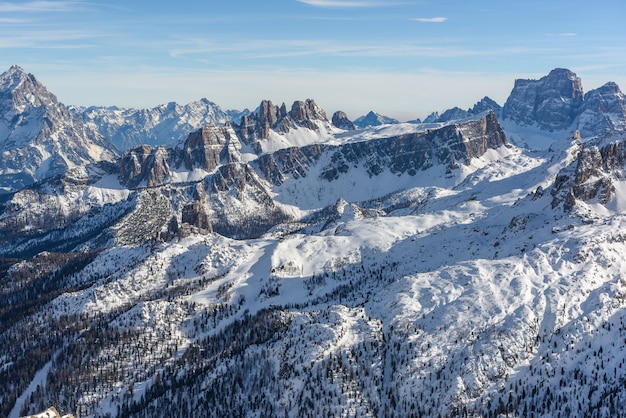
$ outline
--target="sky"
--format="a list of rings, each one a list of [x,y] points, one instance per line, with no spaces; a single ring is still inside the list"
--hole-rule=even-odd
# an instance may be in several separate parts
[[[526,0],[522,1],[446,0],[287,0],[157,1],[46,0],[42,1],[0,1],[0,73],[15,64],[34,75],[66,105],[148,108],[173,101],[183,104],[206,97],[224,109],[255,109],[263,98],[278,104],[313,98],[330,115],[337,110],[344,110],[352,120],[372,110],[404,121],[456,106],[467,109],[486,95],[504,105],[516,78],[540,78],[554,68],[567,68],[577,73],[586,92],[612,80],[626,90],[626,2],[622,0]]]

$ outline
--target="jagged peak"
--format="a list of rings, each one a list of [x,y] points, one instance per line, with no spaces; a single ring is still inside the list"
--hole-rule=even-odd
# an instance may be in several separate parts
[[[0,75],[0,90],[13,90],[17,88],[22,82],[29,78],[35,82],[37,82],[35,78],[32,74],[26,73],[24,69],[17,65],[13,65],[6,71]]]
[[[572,80],[578,79],[577,74],[572,71],[568,69],[564,68],[555,68],[548,73],[548,77],[566,77]]]
[[[605,94],[610,94],[621,95],[623,94],[618,84],[612,81],[609,81],[598,88],[590,91],[587,94],[594,92],[599,92]]]
[[[326,120],[326,114],[324,110],[316,104],[314,100],[310,99],[306,99],[306,101],[294,101],[291,110],[289,114],[292,119],[297,122],[302,122],[308,120]]]

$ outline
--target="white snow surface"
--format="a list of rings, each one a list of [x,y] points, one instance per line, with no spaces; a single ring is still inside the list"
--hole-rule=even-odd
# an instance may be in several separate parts
[[[151,246],[114,248],[103,252],[80,275],[101,278],[88,288],[59,296],[50,305],[50,312],[106,313],[129,304],[135,306],[117,319],[112,326],[141,330],[142,338],[164,345],[159,356],[134,357],[122,365],[134,385],[134,400],[146,392],[156,372],[175,361],[185,349],[227,328],[234,320],[279,306],[292,321],[279,341],[249,350],[263,349],[270,364],[292,363],[297,370],[284,376],[281,409],[289,416],[297,416],[298,409],[289,402],[307,387],[302,374],[353,350],[362,350],[366,343],[385,345],[392,354],[370,358],[370,379],[404,399],[417,399],[421,393],[435,393],[431,404],[437,413],[452,414],[454,406],[478,407],[508,391],[511,386],[543,382],[557,389],[560,380],[581,373],[591,379],[599,369],[588,356],[603,347],[605,369],[616,373],[624,356],[622,327],[616,326],[626,315],[626,240],[621,232],[626,226],[626,183],[616,182],[615,196],[608,205],[585,204],[591,214],[584,218],[551,207],[550,188],[558,171],[572,162],[577,144],[569,140],[551,139],[552,148],[535,151],[514,147],[492,150],[451,175],[439,166],[414,176],[385,173],[371,179],[360,166],[333,183],[320,183],[314,170],[305,178],[289,181],[274,189],[277,201],[305,211],[330,205],[342,196],[341,215],[330,227],[310,228],[286,235],[270,234],[255,240],[234,240],[214,234],[193,236]],[[114,413],[117,399],[127,391],[128,381],[119,381],[111,391],[84,392],[79,400],[98,414]],[[95,199],[122,199],[126,196],[113,177],[104,176],[88,195]],[[414,125],[403,124],[340,135],[342,141],[419,129]],[[366,217],[358,215],[359,204],[381,195],[381,189],[390,192],[379,204],[380,216]],[[368,416],[371,412],[358,396],[378,397],[368,392],[346,395],[341,406]],[[233,312],[200,329],[192,325],[202,312],[212,312],[225,305]],[[190,289],[171,298],[153,296],[181,286]],[[560,411],[575,407],[575,396],[560,404]],[[214,376],[229,364],[218,361]],[[316,138],[298,137],[303,144]],[[591,393],[590,406],[600,395]],[[174,354],[166,350],[177,341]],[[389,400],[377,399],[383,409]],[[535,194],[539,186],[547,191]],[[167,342],[157,336],[168,335]]]

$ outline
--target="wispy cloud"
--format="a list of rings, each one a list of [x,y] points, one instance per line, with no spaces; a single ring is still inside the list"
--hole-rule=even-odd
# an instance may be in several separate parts
[[[27,23],[28,21],[23,19],[9,18],[0,17],[0,23],[14,24],[18,24]]]
[[[44,48],[49,49],[53,48],[64,49],[85,48],[84,41],[97,37],[97,34],[78,30],[42,30],[21,34],[9,34],[0,32],[0,49],[17,48]]]
[[[30,2],[0,2],[0,12],[62,12],[76,10],[77,8],[81,8],[85,5],[83,2],[73,1],[34,1]]]
[[[447,21],[447,17],[433,17],[431,18],[418,18],[412,19],[415,21],[427,23],[442,23],[446,21]]]
[[[376,42],[338,42],[334,40],[315,40],[301,39],[279,40],[260,39],[241,41],[234,41],[199,38],[183,38],[168,43],[169,53],[171,57],[194,56],[219,56],[232,59],[263,60],[277,58],[303,57],[308,56],[354,58],[398,57],[405,58],[409,57],[450,58],[485,56],[506,56],[511,55],[548,53],[553,51],[542,46],[538,47],[527,46],[514,48],[508,46],[500,48],[482,48],[478,46],[471,48],[464,44],[446,41],[434,43],[426,43],[396,42],[392,44]]]
[[[374,1],[368,1],[334,0],[297,0],[298,2],[317,7],[336,8],[359,8],[378,7],[382,7],[390,5],[388,2]]]

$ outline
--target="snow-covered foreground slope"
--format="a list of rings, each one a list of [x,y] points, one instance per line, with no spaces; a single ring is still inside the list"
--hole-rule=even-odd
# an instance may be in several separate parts
[[[233,240],[213,233],[136,246],[110,248],[97,254],[77,253],[70,257],[49,253],[5,267],[1,290],[0,331],[6,348],[0,351],[0,400],[6,413],[34,412],[49,404],[78,416],[496,416],[617,416],[626,400],[624,353],[626,342],[626,264],[624,260],[626,216],[607,205],[596,211],[592,200],[569,214],[553,206],[552,186],[558,173],[573,162],[578,145],[564,140],[547,152],[530,152],[510,147],[474,160],[452,176],[432,170],[423,172],[431,179],[375,200],[357,201],[359,193],[349,193],[334,206],[335,215],[305,218],[299,224],[282,226],[255,240]],[[19,369],[45,383],[22,403],[11,402],[31,381],[13,377]]]

